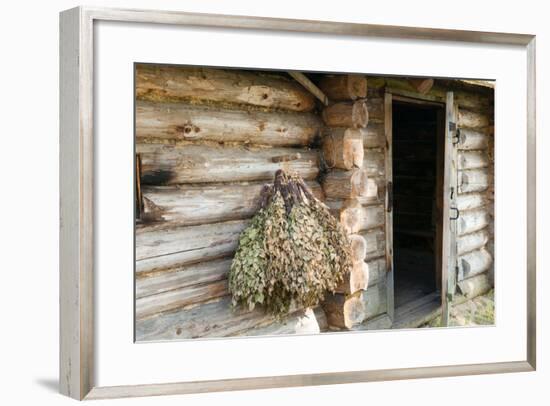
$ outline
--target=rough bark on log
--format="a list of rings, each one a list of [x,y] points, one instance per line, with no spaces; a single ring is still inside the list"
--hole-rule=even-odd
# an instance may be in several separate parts
[[[248,111],[188,104],[166,103],[155,103],[138,101],[136,105],[136,138],[138,142],[143,139],[157,139],[248,143],[278,146],[305,146],[313,143],[319,133],[322,123],[318,116],[311,113],[300,114],[285,112],[274,112]]]
[[[463,236],[461,235],[469,234],[473,232],[478,231],[486,227],[489,223],[490,219],[488,214],[486,210],[482,208],[483,209],[477,209],[465,211],[460,213],[460,217],[458,219],[458,235]]]
[[[260,148],[233,146],[205,145],[191,144],[187,145],[137,144],[136,149],[141,154],[142,164],[142,184],[158,185],[192,183],[230,182],[262,180],[272,180],[276,171],[282,169],[288,172],[296,172],[305,180],[315,179],[319,171],[319,157],[317,151],[303,150],[298,150],[287,148]],[[273,157],[289,154],[300,151],[301,159],[286,162],[276,163],[272,162]]]
[[[341,210],[339,216],[340,222],[348,234],[355,234],[360,231],[369,229],[383,225],[385,220],[383,205],[369,206],[363,206],[355,199],[349,199]]]
[[[165,186],[146,186],[142,189],[145,203],[142,218],[144,228],[149,224],[168,223],[174,225],[192,225],[241,219],[252,217],[257,212],[261,191],[265,183],[260,182],[256,183],[216,184]],[[323,200],[323,194],[320,185],[314,181],[308,181],[307,184],[311,191],[318,199]]]
[[[458,148],[461,150],[483,150],[488,148],[488,141],[489,137],[485,132],[472,129],[460,129],[460,132]]]
[[[320,306],[313,309],[307,309],[305,312],[302,310],[296,312],[280,322],[276,322],[250,329],[239,333],[238,336],[263,336],[278,335],[301,334],[314,334],[328,330],[328,325],[327,320],[323,310]]]
[[[322,114],[323,119],[326,125],[331,127],[364,128],[367,126],[369,119],[369,113],[367,107],[367,105],[364,100],[360,100],[353,102],[340,102],[325,108]]]
[[[463,255],[458,258],[458,280],[461,281],[467,278],[469,278],[487,271],[489,270],[492,264],[492,256],[486,249],[482,248],[481,249],[467,253]]]
[[[315,106],[315,100],[313,96],[295,82],[280,75],[258,73],[240,70],[225,70],[209,68],[161,66],[140,64],[136,70],[136,95],[138,99],[154,101],[185,101],[190,102],[242,104],[246,105],[295,111],[311,111]]]
[[[336,129],[327,129],[323,135],[323,144],[322,148],[325,161],[329,168],[335,168],[349,170],[355,167],[361,168],[363,164],[363,159],[364,155],[362,134],[358,130],[352,129],[338,128]]]
[[[486,205],[488,201],[487,196],[483,193],[468,193],[466,194],[458,194],[456,199],[457,207],[460,211],[469,210],[481,207]]]
[[[473,233],[462,235],[457,238],[457,255],[462,255],[469,252],[479,249],[483,247],[488,243],[489,239],[489,235],[487,229],[483,229]]]
[[[252,311],[241,308],[233,309],[231,305],[231,298],[228,296],[211,302],[202,304],[182,310],[165,313],[136,322],[136,341],[168,340],[232,336],[257,326],[275,322],[276,317],[265,313],[264,309],[257,307]]]
[[[366,245],[366,255],[365,257],[367,261],[374,258],[380,257],[385,255],[385,248],[386,240],[384,231],[382,227],[378,227],[370,230],[363,231],[359,234],[365,239]],[[384,217],[383,209],[380,215],[380,210],[376,215]]]
[[[458,156],[458,168],[462,170],[473,169],[485,168],[489,166],[489,161],[487,153],[484,151],[459,151]]]
[[[355,100],[359,98],[365,98],[367,94],[367,78],[363,75],[354,75],[349,74],[345,75],[325,75],[319,82],[319,87],[327,96],[332,101],[336,101]]]
[[[240,234],[249,223],[245,220],[225,222],[194,226],[170,228],[155,228],[140,230],[136,229],[136,270],[138,274],[166,269],[170,269],[210,259],[225,257],[233,254],[237,247]]]
[[[356,168],[349,171],[339,170],[333,170],[327,173],[322,182],[323,192],[327,198],[345,198],[368,197],[378,196],[377,184],[375,180],[368,177],[366,171],[363,169]]]
[[[163,312],[171,311],[177,309],[207,301],[228,295],[228,284],[227,280],[223,280],[205,284],[194,285],[168,291],[136,299],[136,317],[138,320],[153,316]]]
[[[370,178],[384,176],[385,170],[385,156],[383,151],[379,149],[365,149],[362,168],[367,171],[367,174]]]
[[[135,284],[135,295],[137,299],[152,295],[154,295],[172,290],[188,287],[193,285],[206,284],[223,280],[227,278],[232,262],[232,258],[224,258],[219,260],[199,262],[200,263],[180,267],[169,271],[159,272],[144,276],[137,276]]]
[[[489,176],[489,172],[486,167],[481,169],[463,170],[459,170],[459,178],[458,182],[459,186],[459,193],[479,192],[487,190],[491,181]]]
[[[462,128],[483,128],[489,126],[489,119],[487,115],[479,112],[459,108],[458,113],[458,126]]]
[[[471,277],[458,282],[457,286],[459,293],[463,295],[465,298],[470,299],[481,295],[489,291],[492,287],[487,272]]]

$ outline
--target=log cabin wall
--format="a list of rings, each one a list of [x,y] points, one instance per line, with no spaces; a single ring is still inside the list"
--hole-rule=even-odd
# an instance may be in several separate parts
[[[236,335],[294,333],[302,312],[298,310],[281,322],[257,309],[253,311],[231,310],[227,278],[240,233],[255,213],[260,190],[263,184],[271,181],[276,170],[281,169],[298,172],[307,182],[316,195],[322,199],[322,190],[317,180],[320,170],[320,160],[317,146],[322,123],[315,98],[286,74],[139,64],[136,68],[136,148],[141,168],[140,203],[141,211],[136,229],[136,339],[141,341]],[[322,309],[314,309],[319,328],[326,329],[326,320]]]
[[[385,211],[385,127],[384,91],[396,85],[415,91],[405,80],[351,76],[311,75],[332,103],[325,107],[310,93],[285,73],[147,65],[136,65],[136,150],[140,167],[139,219],[136,228],[136,337],[137,341],[290,333],[300,332],[303,310],[295,309],[286,320],[276,320],[259,309],[232,311],[227,284],[227,276],[240,234],[256,211],[260,189],[280,169],[298,172],[318,197],[323,199],[349,233],[355,262],[353,271],[335,295],[329,296],[324,304],[313,310],[320,330],[389,328],[392,322],[388,316]],[[461,211],[459,248],[461,269],[458,285],[460,294],[470,298],[486,291],[491,287],[492,249],[492,116],[490,95],[474,86],[457,89],[456,98],[461,109],[460,170],[459,207]],[[452,88],[442,81],[429,92],[439,95]]]

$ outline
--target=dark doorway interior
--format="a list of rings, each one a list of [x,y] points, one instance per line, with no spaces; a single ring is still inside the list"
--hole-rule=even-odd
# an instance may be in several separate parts
[[[438,167],[438,156],[441,160],[441,154],[438,150],[442,148],[444,117],[443,107],[433,104],[413,103],[394,100],[392,108],[393,132],[393,186],[394,280],[394,297],[396,313],[399,313],[399,308],[410,307],[416,302],[427,296],[437,298],[436,292],[440,290],[440,271],[436,271],[440,249],[436,197],[443,179],[438,179],[442,174]]]

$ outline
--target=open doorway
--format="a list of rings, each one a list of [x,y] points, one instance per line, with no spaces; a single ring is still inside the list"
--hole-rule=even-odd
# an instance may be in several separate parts
[[[393,160],[393,244],[394,266],[394,297],[395,313],[397,325],[404,327],[415,327],[421,320],[440,306],[441,276],[441,228],[437,197],[442,195],[443,175],[442,169],[444,142],[445,109],[443,104],[427,103],[394,98],[392,106]]]

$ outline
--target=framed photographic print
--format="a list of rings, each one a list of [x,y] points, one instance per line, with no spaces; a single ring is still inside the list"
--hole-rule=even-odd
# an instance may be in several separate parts
[[[61,173],[60,282],[61,300],[61,391],[68,396],[86,399],[312,385],[533,370],[536,366],[535,261],[535,36],[529,35],[154,11],[78,8],[61,13]]]

